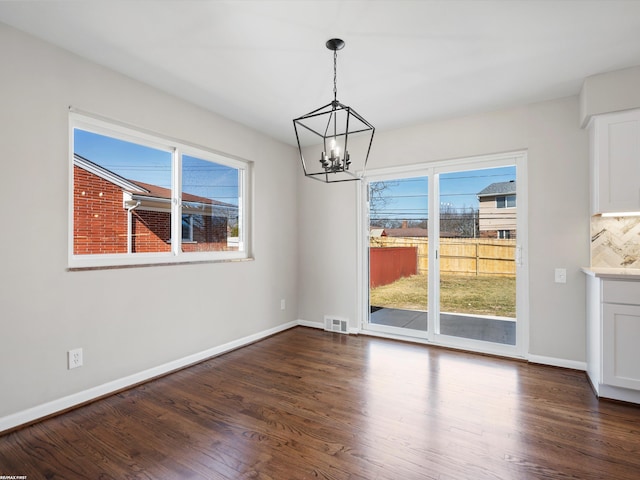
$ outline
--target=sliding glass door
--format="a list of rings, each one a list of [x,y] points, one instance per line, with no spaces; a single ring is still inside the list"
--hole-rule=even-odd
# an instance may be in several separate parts
[[[413,337],[440,344],[480,351],[518,356],[522,351],[526,330],[526,276],[522,253],[526,238],[526,190],[518,187],[524,183],[525,153],[518,153],[434,164],[400,171],[388,170],[370,173],[363,187],[366,240],[365,244],[366,313],[363,325],[365,329],[392,336]]]
[[[515,165],[496,168],[465,170],[439,174],[439,327],[436,334],[508,345],[516,345],[516,266],[517,212],[516,169]]]
[[[368,186],[369,206],[369,221],[368,232],[370,241],[368,250],[369,270],[369,322],[380,331],[426,338],[428,323],[428,202],[429,195],[428,176],[416,176],[370,182]]]

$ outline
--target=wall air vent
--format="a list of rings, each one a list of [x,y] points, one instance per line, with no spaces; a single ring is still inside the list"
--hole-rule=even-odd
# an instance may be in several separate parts
[[[348,321],[349,320],[330,316],[324,316],[325,326],[325,330],[339,333],[348,334]]]

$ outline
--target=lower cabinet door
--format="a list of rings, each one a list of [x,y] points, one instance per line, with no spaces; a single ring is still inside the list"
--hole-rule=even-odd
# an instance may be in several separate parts
[[[603,383],[609,385],[640,390],[640,306],[603,303],[603,353],[602,361],[603,371]]]

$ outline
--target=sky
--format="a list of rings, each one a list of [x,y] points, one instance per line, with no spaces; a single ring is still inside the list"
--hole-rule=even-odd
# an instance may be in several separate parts
[[[472,170],[440,174],[440,205],[442,209],[461,211],[469,208],[478,209],[478,203],[477,194],[492,183],[516,180],[516,166],[511,166],[477,170]],[[385,183],[386,187],[382,194],[384,200],[372,205],[371,217],[415,220],[428,218],[428,177],[416,177],[383,182],[375,182],[375,184]]]
[[[74,153],[79,155],[129,180],[138,181],[171,189],[171,179],[172,157],[171,152],[157,149],[90,132],[76,128],[74,132]],[[183,155],[183,191],[192,194],[235,205],[238,205],[238,173],[236,169],[191,156]]]
[[[76,128],[74,132],[74,152],[95,163],[129,180],[139,181],[171,189],[171,152],[157,149],[101,135]],[[238,205],[238,175],[236,169],[194,157],[183,155],[183,191],[226,203]],[[440,205],[448,210],[455,209],[460,212],[469,208],[478,209],[477,193],[492,183],[515,180],[516,166],[496,168],[455,172],[440,174]],[[385,200],[372,205],[372,218],[384,218],[418,220],[428,218],[428,177],[416,177],[371,184],[385,183],[386,187],[382,194]]]

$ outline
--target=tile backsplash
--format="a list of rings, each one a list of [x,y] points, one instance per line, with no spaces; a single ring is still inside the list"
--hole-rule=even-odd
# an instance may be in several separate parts
[[[640,217],[635,216],[625,217],[606,217],[594,216],[591,220],[591,267],[634,268],[640,268]]]

